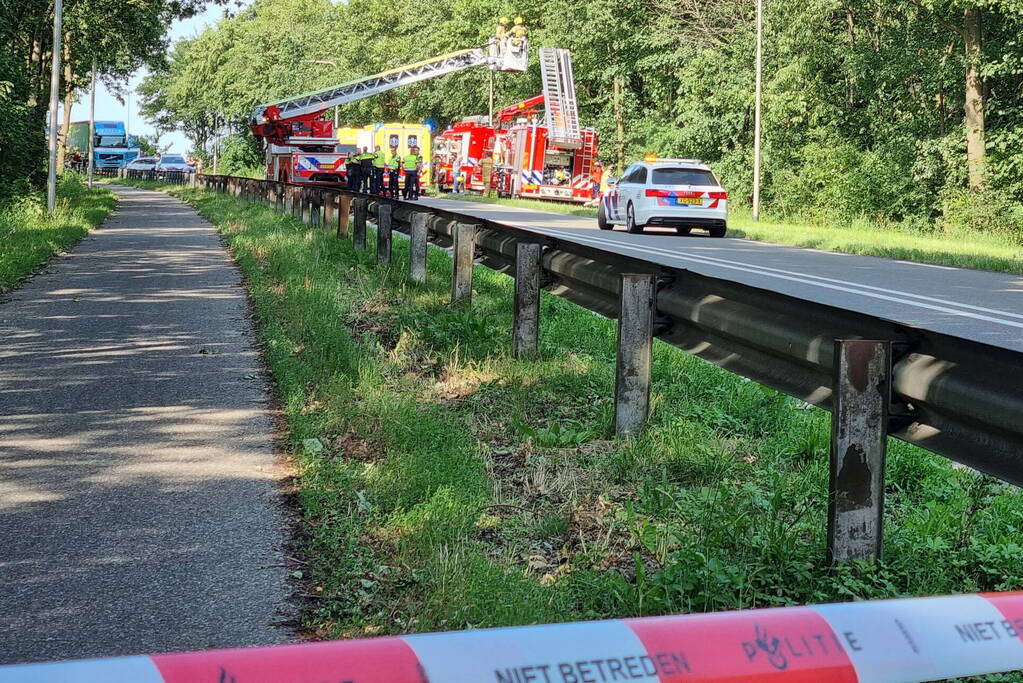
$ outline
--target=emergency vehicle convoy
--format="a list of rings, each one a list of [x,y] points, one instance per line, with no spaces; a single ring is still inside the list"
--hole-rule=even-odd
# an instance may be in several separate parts
[[[451,126],[438,137],[434,150],[436,182],[440,191],[452,190],[457,186],[469,191],[484,192],[495,190],[502,196],[590,202],[595,199],[591,178],[597,158],[597,134],[593,128],[580,129],[570,53],[567,49],[539,48],[544,93],[500,110],[492,122],[481,116],[469,117]],[[492,156],[494,170],[488,186],[485,182],[481,162],[488,153]],[[538,121],[537,109],[542,106],[546,110],[543,119]]]
[[[490,41],[487,48],[476,48],[454,52],[328,88],[261,105],[255,109],[249,121],[253,134],[263,138],[266,144],[266,178],[274,180],[307,184],[339,186],[346,182],[345,162],[347,154],[342,152],[331,121],[320,119],[321,115],[330,108],[352,102],[402,86],[461,71],[476,66],[484,66],[495,71],[524,72],[528,65],[528,42],[520,20],[516,20],[516,28],[509,32],[502,28]],[[427,150],[428,139],[416,146]]]
[[[378,146],[389,159],[394,146],[403,159],[418,147],[420,184],[436,181],[441,192],[454,189],[456,182],[467,190],[478,192],[496,191],[499,195],[587,202],[594,200],[591,177],[597,156],[595,130],[580,129],[570,51],[544,47],[539,52],[544,93],[501,110],[492,122],[486,117],[470,117],[446,129],[431,149],[429,130],[415,124],[383,124],[362,129],[344,128],[335,131],[333,122],[319,118],[326,110],[401,86],[479,66],[510,72],[524,72],[528,64],[528,43],[520,18],[510,32],[501,27],[486,50],[479,48],[455,52],[326,89],[258,106],[250,120],[252,131],[266,141],[266,178],[288,182],[337,186],[347,183],[346,162],[349,152],[357,155],[365,149],[372,154]],[[545,111],[541,121],[536,112],[541,105]],[[484,183],[484,167],[489,176]]]

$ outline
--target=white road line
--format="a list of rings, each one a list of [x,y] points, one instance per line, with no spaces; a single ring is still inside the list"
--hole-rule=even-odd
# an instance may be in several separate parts
[[[945,270],[959,270],[959,268],[927,263],[909,261],[901,260],[896,260],[895,262],[900,264],[917,266]]]
[[[928,301],[944,301],[918,295],[905,294],[923,301],[918,301],[888,294],[881,294],[863,290],[889,291],[879,288],[787,271],[701,256],[688,256],[651,246],[637,247],[615,240],[579,235],[577,230],[567,234],[560,230],[543,228],[530,229],[557,237],[568,238],[580,242],[588,242],[595,246],[611,246],[642,254],[653,252],[681,261],[687,261],[784,280],[891,302],[901,303],[916,307],[984,321],[1016,328],[1023,329],[1023,323],[924,302]],[[951,305],[1023,319],[1021,315],[954,302],[944,302]],[[844,284],[830,284],[834,282]]]
[[[622,242],[601,237],[582,235],[576,230],[522,226],[533,230],[542,231],[556,236],[578,240],[582,239],[643,253],[653,252],[673,258],[745,271],[769,277],[774,277],[884,300],[909,304],[922,308],[1018,327],[1023,326],[1008,320],[982,315],[990,314],[1023,320],[1023,315],[1005,311],[907,292],[900,292],[898,296],[893,296],[891,290],[869,285],[793,271],[735,261],[704,255],[684,255],[677,252],[654,246],[635,247]],[[952,267],[906,261],[895,261],[899,263],[949,270],[959,270]],[[847,256],[851,254],[813,249],[805,249],[817,253]],[[902,296],[939,305],[935,306],[906,300]],[[759,241],[745,240],[767,246],[785,246]],[[956,310],[945,307],[950,306],[968,310]],[[869,291],[884,293],[881,297]],[[697,247],[701,249],[708,249],[711,247]],[[980,312],[975,314],[968,311]]]
[[[735,261],[701,254],[688,257],[702,259],[709,262],[738,266],[751,270],[766,271],[760,274],[777,273],[827,282],[850,287],[886,293],[891,293],[891,290],[869,285],[793,271]],[[899,292],[899,295],[933,303],[951,306],[1023,320],[1023,315],[997,309],[993,309],[949,300],[906,292]],[[658,247],[651,246],[646,249],[664,255],[687,258],[677,252]]]

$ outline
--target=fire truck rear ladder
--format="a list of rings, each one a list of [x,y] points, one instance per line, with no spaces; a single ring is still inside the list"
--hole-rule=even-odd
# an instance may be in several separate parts
[[[562,48],[540,47],[540,62],[546,110],[546,120],[548,131],[548,139],[552,147],[567,149],[575,149],[582,145],[570,50]]]

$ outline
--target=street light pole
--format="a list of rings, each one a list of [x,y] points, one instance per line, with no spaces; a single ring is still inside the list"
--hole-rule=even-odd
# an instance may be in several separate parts
[[[757,0],[756,13],[756,54],[755,97],[754,148],[753,191],[752,219],[759,222],[760,212],[761,156],[761,128],[763,49],[763,0]]]
[[[54,213],[56,204],[56,174],[58,127],[58,115],[60,80],[61,58],[62,48],[61,44],[62,32],[62,0],[55,0],[54,13],[53,46],[50,91],[50,124],[49,157],[47,192],[47,208],[49,216]]]
[[[88,150],[88,188],[93,189],[94,171],[94,161],[95,153],[94,149],[95,131],[95,110],[97,79],[96,62],[94,58],[92,69],[92,84],[90,100],[90,126]]]

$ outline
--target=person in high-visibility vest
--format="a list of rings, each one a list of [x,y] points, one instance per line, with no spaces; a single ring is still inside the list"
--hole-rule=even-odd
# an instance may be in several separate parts
[[[360,190],[362,182],[361,175],[361,167],[352,152],[348,152],[345,164],[346,170],[347,186],[348,190],[356,192]]]
[[[492,151],[486,151],[483,158],[479,163],[481,171],[482,182],[484,187],[483,194],[487,197],[493,196],[493,173],[495,164]]]
[[[399,197],[399,177],[402,164],[402,159],[398,152],[398,146],[390,146],[390,159],[388,160],[389,192],[389,196],[396,199]]]
[[[384,153],[378,144],[375,148],[373,162],[373,175],[372,192],[375,194],[383,194],[384,190],[384,170],[386,166],[386,158]]]
[[[515,18],[514,25],[510,32],[512,37],[520,39],[527,37],[528,31],[524,23],[524,19],[520,16]]]
[[[374,172],[373,166],[374,154],[368,151],[368,147],[363,147],[360,152],[355,158],[359,164],[360,168],[361,185],[358,191],[367,193],[371,191]]]
[[[591,198],[595,199],[599,196],[601,189],[601,183],[603,178],[604,170],[602,164],[599,160],[595,160],[590,174],[591,190]]]
[[[420,195],[419,174],[422,162],[418,147],[413,146],[408,153],[404,156],[402,164],[405,175],[404,200],[418,200]]]

